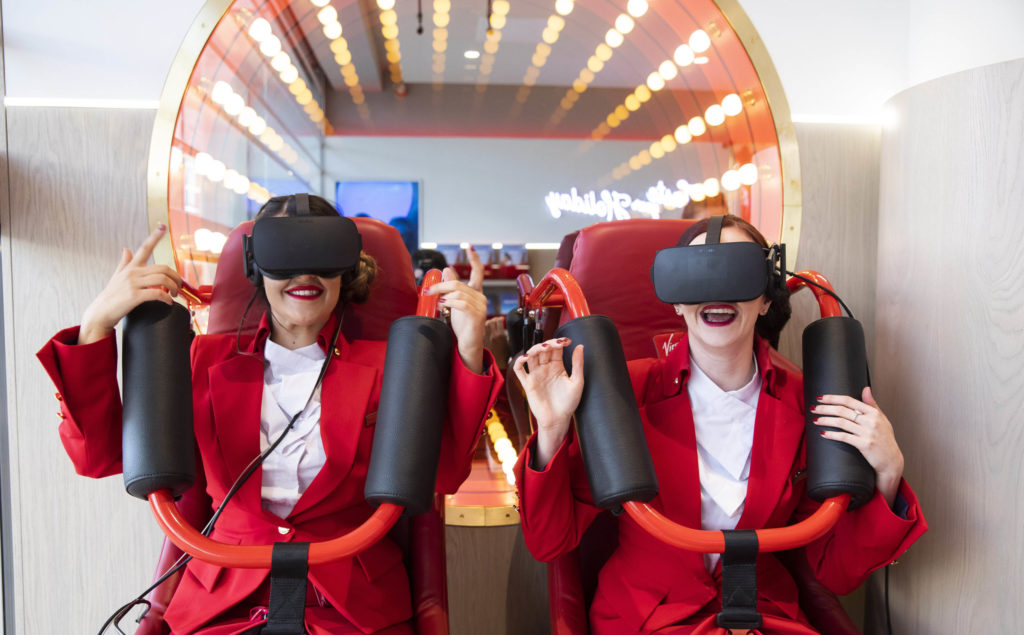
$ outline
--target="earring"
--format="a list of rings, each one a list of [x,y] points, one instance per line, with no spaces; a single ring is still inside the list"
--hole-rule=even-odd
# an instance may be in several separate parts
[[[677,316],[683,316],[684,309],[682,305],[673,305],[674,310]]]

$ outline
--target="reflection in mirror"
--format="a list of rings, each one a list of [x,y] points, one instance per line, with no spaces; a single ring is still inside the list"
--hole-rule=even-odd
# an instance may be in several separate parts
[[[190,35],[206,39],[197,58],[178,60],[188,79],[179,95],[166,96],[158,118],[174,120],[167,155],[166,197],[150,198],[168,214],[175,264],[187,282],[198,288],[211,284],[226,234],[272,196],[307,190],[336,199],[343,215],[369,214],[394,225],[413,219],[409,248],[463,243],[556,246],[564,235],[596,222],[632,217],[677,218],[732,212],[752,221],[773,242],[786,239],[795,258],[796,219],[783,217],[783,210],[799,213],[798,176],[787,108],[771,66],[747,20],[733,0],[584,0],[497,0],[454,6],[450,0],[210,0]],[[388,194],[389,206],[353,197],[359,183],[381,192],[394,183],[404,194]]]

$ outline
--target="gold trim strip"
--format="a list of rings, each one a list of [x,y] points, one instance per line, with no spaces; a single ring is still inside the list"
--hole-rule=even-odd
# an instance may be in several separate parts
[[[233,4],[233,0],[207,0],[197,15],[177,52],[165,81],[156,115],[151,139],[147,177],[147,208],[150,230],[162,222],[169,227],[169,207],[168,203],[169,163],[175,127],[180,107],[196,64],[214,30]],[[153,257],[156,263],[177,267],[168,234],[155,248]]]
[[[506,526],[519,524],[520,520],[518,509],[510,505],[488,506],[464,506],[446,505],[445,510],[445,525],[456,526]]]
[[[737,0],[713,0],[739,38],[750,59],[759,78],[772,115],[778,141],[782,174],[783,210],[781,240],[787,247],[787,259],[791,266],[795,266],[797,262],[802,212],[801,175],[797,140],[789,106],[777,71],[759,34]]]

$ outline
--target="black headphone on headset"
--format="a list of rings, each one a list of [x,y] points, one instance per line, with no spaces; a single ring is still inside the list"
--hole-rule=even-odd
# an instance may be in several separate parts
[[[300,193],[290,196],[284,209],[293,215],[260,217],[253,225],[251,235],[243,235],[243,265],[246,278],[256,287],[263,287],[263,278],[285,279],[307,274],[328,278],[341,275],[356,268],[359,264],[362,241],[355,223],[350,219],[339,215],[317,216],[310,215],[309,194]]]

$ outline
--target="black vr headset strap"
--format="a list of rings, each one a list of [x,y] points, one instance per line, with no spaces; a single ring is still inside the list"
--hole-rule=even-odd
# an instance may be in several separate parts
[[[709,245],[714,244],[719,244],[720,242],[721,231],[723,226],[724,216],[717,215],[709,217],[707,228],[707,235],[705,243]]]
[[[294,195],[296,216],[309,216],[310,214],[309,201],[308,194],[304,193],[299,193]]]

